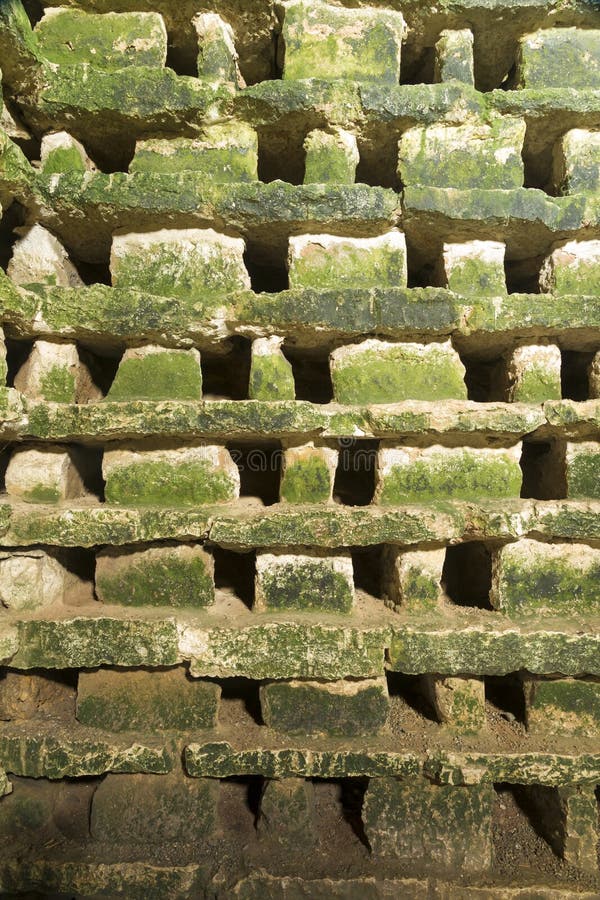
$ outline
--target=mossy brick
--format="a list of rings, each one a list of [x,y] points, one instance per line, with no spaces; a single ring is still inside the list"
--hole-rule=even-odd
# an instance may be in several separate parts
[[[457,81],[473,87],[474,84],[473,33],[470,29],[443,30],[435,46],[435,58],[434,77],[436,82]]]
[[[572,498],[600,499],[600,444],[596,441],[586,441],[574,443],[567,443],[565,457],[565,469],[567,492],[567,497]]]
[[[463,243],[447,243],[443,244],[441,281],[452,291],[463,296],[490,297],[505,296],[507,291],[504,265],[505,245],[500,242],[475,240]]]
[[[389,9],[347,9],[323,3],[318,0],[290,0],[280,5],[284,16],[282,34],[285,55],[284,59],[283,76],[285,80],[314,78],[351,80],[361,82],[394,85],[399,84],[400,74],[401,44],[405,29],[404,19],[400,13]]]
[[[340,128],[329,131],[317,130],[310,131],[304,141],[305,160],[304,183],[326,183],[351,184],[355,182],[356,170],[359,160],[359,154],[356,137],[350,132]]]
[[[144,548],[105,548],[97,552],[95,581],[97,597],[104,603],[138,607],[150,606],[166,608],[205,608],[214,602],[214,560],[200,545],[178,544]]]
[[[274,730],[290,734],[319,734],[348,737],[369,736],[382,730],[386,725],[389,712],[389,699],[386,678],[329,682],[288,681],[263,684],[260,689],[261,714],[265,725]]]
[[[312,442],[305,445],[287,448],[283,457],[283,468],[280,486],[280,500],[285,503],[331,503],[335,476],[338,460],[338,451],[328,447],[316,446]]]
[[[226,448],[212,445],[200,445],[161,450],[144,449],[143,444],[132,444],[104,451],[102,468],[105,485],[105,502],[135,506],[194,506],[198,504],[226,502],[239,496],[240,478],[238,469]]]
[[[83,282],[64,248],[55,236],[38,223],[18,230],[19,238],[13,248],[12,256],[8,263],[7,272],[10,278],[15,284],[27,287],[41,284],[71,288],[83,287]]]
[[[120,69],[127,66],[164,66],[167,54],[167,34],[162,16],[153,12],[133,12],[96,14],[73,9],[57,8],[47,10],[34,29],[41,54],[50,62],[60,65],[69,65],[79,63],[89,63],[100,69]]]
[[[183,667],[166,670],[135,670],[103,668],[88,672],[82,671],[78,675],[76,717],[81,724],[111,732],[139,731],[143,733],[159,731],[185,731],[216,728],[221,689],[218,684],[189,677]]]
[[[570,27],[542,29],[522,37],[519,43],[516,77],[517,83],[520,88],[543,90],[568,87],[575,90],[595,89],[600,87],[600,29]]]
[[[431,188],[507,190],[522,187],[524,183],[524,168],[521,154],[525,135],[525,119],[507,116],[494,116],[487,122],[452,125],[442,124],[413,127],[404,132],[399,142],[398,174],[404,186],[424,185]]]
[[[129,173],[146,172],[173,173],[191,171],[200,173],[213,183],[229,183],[252,182],[258,180],[258,138],[255,129],[242,121],[233,121],[222,124],[206,126],[195,138],[151,138],[137,141],[134,156],[129,166]]]
[[[219,14],[208,12],[197,15],[192,21],[198,40],[198,55],[197,59],[198,77],[212,82],[219,81],[231,83],[241,88],[245,87],[245,83],[240,73],[238,63],[238,55],[235,45],[235,37],[232,27]]]
[[[154,232],[122,234],[113,237],[110,261],[113,288],[132,289],[183,300],[209,295],[223,295],[224,301],[229,293],[250,288],[250,280],[243,261],[244,240],[217,233],[212,229],[161,229]]]
[[[307,778],[268,779],[264,783],[256,826],[258,835],[260,839],[288,849],[303,847],[308,850],[313,847],[317,839],[317,822],[314,785]]]
[[[82,144],[65,131],[48,133],[42,137],[40,154],[41,170],[45,175],[68,172],[83,172],[91,170],[93,166]]]
[[[469,500],[473,501],[485,499],[519,497],[522,483],[522,472],[519,464],[521,452],[520,445],[503,449],[431,446],[426,448],[390,446],[384,443],[379,448],[377,467],[377,479],[374,502],[383,505],[399,505],[418,502],[430,503],[440,499]]]
[[[27,358],[16,374],[14,380],[15,388],[27,398],[55,403],[80,403],[98,399],[102,396],[100,388],[94,383],[89,367],[80,359],[77,347],[74,343],[60,343],[42,340],[36,340]]]
[[[165,775],[131,774],[108,774],[93,794],[90,822],[92,839],[116,845],[124,844],[159,845],[182,841],[195,843],[209,837],[217,825],[218,781],[207,779],[191,779],[178,772]]]
[[[559,194],[585,193],[596,194],[600,193],[600,131],[592,131],[580,128],[576,128],[566,132],[554,147],[553,158],[553,172],[552,181],[555,189]]]
[[[531,733],[540,734],[587,735],[596,737],[600,732],[600,681],[580,678],[535,678],[526,676],[524,680],[525,711],[527,728]]]
[[[47,553],[43,550],[33,548],[28,550],[14,551],[0,551],[0,606],[15,611],[29,611],[46,609],[64,601],[70,585],[75,580],[56,557]]]
[[[291,364],[284,355],[281,349],[283,338],[276,336],[266,338],[257,338],[252,342],[248,394],[249,400],[274,401],[295,400],[295,382]]]
[[[507,402],[538,404],[551,400],[560,400],[562,395],[561,380],[561,349],[555,344],[538,345],[528,344],[517,347],[509,353],[505,360],[505,394]]]
[[[421,777],[399,779],[385,777],[371,779],[365,794],[362,813],[363,827],[373,855],[377,857],[391,857],[406,861],[413,865],[417,862],[431,862],[439,869],[476,873],[489,871],[492,861],[492,810],[494,791],[492,784],[453,786],[434,784]]]
[[[202,395],[202,378],[199,352],[194,348],[187,350],[166,348],[156,345],[146,345],[141,347],[127,349],[121,360],[115,377],[106,396],[108,400],[124,401],[129,400],[180,400],[185,401],[200,400]]]
[[[427,674],[425,678],[425,690],[431,701],[439,721],[458,733],[469,734],[474,734],[480,731],[484,726],[486,721],[485,704],[485,691],[484,680],[480,678],[461,676],[450,677],[441,675]]]
[[[385,545],[382,556],[382,588],[386,605],[399,612],[406,610],[412,613],[424,613],[437,610],[444,596],[441,583],[445,556],[445,549],[412,550],[390,545]]]
[[[593,296],[597,294],[600,283],[600,240],[583,241],[573,240],[555,245],[550,254],[543,263],[540,274],[540,289],[544,292],[552,294],[579,296]]]
[[[9,495],[29,503],[52,504],[81,497],[85,494],[85,487],[80,473],[74,461],[73,454],[68,448],[57,445],[47,446],[24,448],[17,447],[11,455],[5,475],[6,490]]]
[[[600,600],[600,550],[583,544],[559,543],[545,543],[527,538],[523,538],[497,550],[493,557],[492,568],[492,588],[490,594],[492,606],[512,616],[531,615],[544,616],[585,617],[597,611]]]
[[[467,398],[467,389],[464,380],[465,369],[450,342],[422,344],[409,342],[397,343],[368,339],[358,344],[342,346],[330,354],[330,366],[335,401],[339,403],[354,404],[367,404],[396,403],[406,400],[446,400]]]
[[[290,237],[289,243],[288,266],[290,288],[311,288],[319,290],[339,290],[345,288],[406,287],[407,281],[406,243],[404,234],[394,229],[378,237],[368,238],[341,237],[327,234],[309,234]]]
[[[254,609],[258,611],[269,610],[319,610],[341,613],[350,613],[354,602],[354,589],[352,560],[349,552],[332,555],[321,554],[317,551],[300,553],[286,552],[271,553],[259,551],[256,558],[255,596]]]

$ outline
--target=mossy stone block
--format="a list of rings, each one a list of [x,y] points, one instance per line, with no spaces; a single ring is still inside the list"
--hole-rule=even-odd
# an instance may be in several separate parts
[[[352,184],[355,182],[356,170],[359,160],[359,155],[356,137],[351,133],[342,129],[338,129],[331,132],[316,130],[310,131],[304,142],[305,162],[304,184],[317,183]]]
[[[416,613],[424,613],[438,609],[443,596],[441,581],[445,556],[445,549],[421,550],[409,550],[386,544],[382,556],[382,584],[386,605],[398,611],[405,610]]]
[[[590,441],[588,442],[568,443],[566,449],[566,469],[567,497],[572,498],[600,499],[600,443]]]
[[[68,172],[84,172],[92,168],[91,163],[82,144],[66,132],[49,133],[42,138],[40,155],[41,159],[41,170],[44,175],[58,174]]]
[[[596,297],[600,283],[600,240],[579,241],[575,240],[554,246],[551,253],[543,263],[540,274],[540,288],[543,292],[560,295],[587,296]]]
[[[598,805],[594,784],[577,784],[554,786],[542,784],[528,786],[524,789],[529,807],[533,809],[541,834],[550,845],[556,854],[568,864],[581,871],[597,874],[598,868]]]
[[[540,404],[550,400],[560,400],[562,395],[561,380],[561,353],[558,345],[522,345],[511,352],[506,362],[506,399],[510,402],[519,402],[531,404]]]
[[[240,88],[245,86],[238,67],[238,56],[235,45],[235,39],[233,29],[218,13],[199,13],[192,21],[198,38],[198,55],[197,59],[198,77],[213,82],[225,82],[233,84]]]
[[[486,722],[485,705],[485,688],[483,679],[479,678],[460,677],[449,677],[429,674],[425,676],[426,689],[440,721],[458,733],[469,734],[475,734],[483,728]]]
[[[282,338],[274,336],[269,338],[260,338],[253,341],[251,352],[251,360],[248,395],[249,399],[265,401],[295,400],[295,382],[291,364],[285,357],[281,350]]]
[[[434,77],[436,82],[458,81],[473,87],[474,84],[473,33],[469,28],[459,30],[446,30],[442,31],[435,47],[435,64]]]
[[[323,734],[335,736],[354,737],[375,734],[385,727],[389,711],[389,696],[385,678],[352,681],[318,682],[291,681],[287,682],[273,682],[260,686],[260,696],[262,717],[267,727],[290,734]]]
[[[318,290],[340,290],[345,288],[406,287],[407,279],[406,244],[404,234],[395,229],[380,236],[372,238],[354,238],[312,234],[290,237],[288,259],[289,283],[291,288],[312,288]]]
[[[37,447],[16,448],[12,454],[6,470],[5,483],[8,494],[27,503],[52,504],[81,497],[85,494],[85,487],[80,473],[74,461],[73,451],[61,445],[41,445]]]
[[[354,600],[353,568],[350,554],[339,554],[335,556],[320,555],[316,553],[272,553],[258,552],[256,563],[255,598],[254,609],[259,610],[319,610],[342,613],[350,613]]]
[[[107,395],[107,400],[200,400],[202,395],[202,379],[200,363],[200,355],[196,349],[187,350],[171,349],[153,345],[126,350]]]
[[[517,68],[517,83],[520,88],[534,89],[567,88],[578,90],[593,89],[600,88],[600,29],[579,28],[578,27],[543,29],[524,36],[520,41]]]
[[[443,281],[450,290],[462,296],[495,297],[506,295],[507,291],[504,264],[505,246],[502,242],[476,240],[464,243],[443,244]]]
[[[600,682],[590,679],[562,678],[527,678],[524,683],[527,730],[536,734],[587,735],[596,737],[600,732]]]
[[[600,131],[592,131],[584,129],[570,129],[555,146],[553,157],[553,183],[556,190],[562,194],[582,193],[596,194],[600,193]]]
[[[197,138],[151,138],[137,142],[135,154],[129,168],[129,173],[142,172],[170,173],[192,171],[200,173],[213,183],[236,183],[258,181],[258,139],[255,129],[241,121],[224,124],[206,127]]]
[[[78,677],[76,715],[79,723],[111,732],[138,731],[142,733],[167,730],[184,731],[216,728],[221,690],[219,684],[189,678],[183,668],[167,670],[131,670],[106,668],[89,672],[81,671]]]
[[[259,838],[289,849],[304,847],[309,850],[317,841],[317,832],[314,787],[309,780],[302,778],[266,779],[261,797],[257,828]]]
[[[14,380],[15,388],[28,398],[56,403],[64,403],[71,404],[99,399],[101,392],[93,381],[90,370],[80,358],[75,343],[58,343],[41,340],[36,340],[26,360],[17,373]]]
[[[285,449],[284,462],[280,488],[280,501],[290,503],[327,503],[332,501],[332,495],[338,456],[337,450],[325,447],[316,447],[312,443],[304,446]]]

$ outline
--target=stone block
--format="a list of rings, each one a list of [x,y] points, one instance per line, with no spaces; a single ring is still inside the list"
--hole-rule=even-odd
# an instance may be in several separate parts
[[[82,144],[65,131],[48,133],[42,137],[40,154],[41,164],[41,170],[44,175],[90,171],[95,168],[88,156]]]
[[[221,81],[235,84],[239,88],[245,87],[245,82],[240,74],[234,34],[232,27],[216,13],[206,12],[198,15],[192,20],[198,39],[198,77],[215,82]]]
[[[80,403],[100,399],[103,393],[93,381],[89,368],[79,357],[77,346],[73,343],[58,343],[42,340],[36,340],[28,357],[15,376],[14,387],[30,399],[67,403]]]
[[[600,350],[594,356],[588,368],[589,394],[590,399],[600,399]]]
[[[600,499],[600,444],[596,440],[587,442],[567,443],[565,458],[565,469],[567,492],[567,497],[579,499]]]
[[[81,671],[78,677],[76,717],[82,724],[112,732],[135,731],[148,732],[169,730],[182,731],[216,728],[221,689],[217,683],[191,679],[183,667],[166,670],[133,670],[104,668],[89,672]]]
[[[113,287],[137,290],[168,297],[194,300],[211,295],[227,295],[241,289],[250,289],[250,280],[243,261],[244,240],[217,233],[212,229],[163,229],[152,232],[123,234],[113,236],[110,264]]]
[[[5,669],[0,675],[0,721],[25,721],[40,717],[46,718],[60,716],[72,721],[75,705],[75,691],[72,685],[50,671],[43,675],[28,671],[23,672]]]
[[[14,246],[12,256],[8,264],[7,273],[16,284],[24,286],[42,284],[71,288],[83,287],[84,283],[69,258],[63,246],[54,236],[41,225],[37,224],[16,230],[21,236]]]
[[[134,65],[160,67],[165,65],[167,53],[167,33],[162,16],[155,12],[132,12],[96,14],[65,8],[49,8],[34,29],[42,55],[52,63],[62,65],[88,63],[96,68],[112,70]]]
[[[258,140],[256,130],[243,122],[231,122],[225,124],[206,126],[196,138],[153,138],[137,141],[135,154],[129,167],[130,173],[145,172],[176,173],[186,171],[198,172],[214,183],[245,183],[258,181]]]
[[[81,497],[86,493],[81,475],[73,459],[73,453],[68,448],[57,445],[35,448],[18,448],[13,451],[6,471],[5,480],[7,493],[12,497],[31,503],[52,504]]]
[[[328,80],[345,79],[360,82],[375,82],[382,85],[397,85],[400,79],[401,44],[405,31],[404,19],[400,13],[389,9],[348,9],[314,0],[290,0],[280,5],[284,16],[282,35],[285,51],[283,74],[284,80],[315,78]]]
[[[132,843],[155,846],[177,842],[194,845],[208,837],[216,827],[219,784],[217,780],[185,777],[180,771],[165,775],[131,774],[108,774],[97,788],[93,796],[90,821],[91,836],[96,840],[117,845]]]
[[[469,28],[459,30],[446,30],[442,31],[435,47],[435,63],[434,78],[436,82],[456,81],[473,86],[474,82],[473,33]]]
[[[154,345],[148,345],[140,347],[127,349],[122,358],[114,380],[107,394],[107,400],[138,400],[200,400],[202,395],[202,378],[199,352],[195,349],[172,349]]]
[[[5,386],[8,373],[6,351],[6,346],[3,329],[0,328],[0,386]]]
[[[494,791],[491,783],[468,786],[452,786],[431,784],[424,778],[418,777],[407,779],[382,777],[370,779],[363,806],[363,825],[373,855],[400,859],[412,864],[416,862],[433,864],[435,868],[475,873],[488,871],[492,862],[492,824],[491,819]]]
[[[548,400],[561,399],[561,349],[555,344],[533,345],[520,346],[509,352],[504,362],[504,393],[507,401],[539,404]]]
[[[258,611],[269,610],[319,610],[344,613],[350,612],[354,601],[353,567],[350,553],[342,553],[328,556],[315,551],[302,553],[284,552],[271,553],[258,551],[256,561],[255,596],[254,609]]]
[[[437,610],[444,595],[441,583],[443,567],[445,560],[445,549],[421,550],[405,550],[393,545],[385,545],[382,559],[382,584],[386,605],[399,611],[405,610],[417,613]]]
[[[575,240],[561,244],[555,245],[551,253],[543,263],[540,274],[540,288],[542,292],[552,293],[562,295],[583,295],[596,296],[600,282],[600,240],[579,241]]]
[[[406,243],[404,233],[393,230],[374,238],[359,238],[341,237],[325,234],[319,235],[311,234],[290,237],[288,258],[289,282],[291,288],[311,288],[319,290],[341,290],[345,288],[407,287]]]
[[[321,130],[314,130],[309,133],[304,141],[305,161],[304,184],[319,183],[351,184],[355,182],[356,170],[359,160],[359,154],[357,142],[355,135],[339,127],[329,132]]]
[[[523,786],[528,805],[536,812],[536,826],[557,855],[570,865],[582,871],[597,873],[598,867],[598,805],[594,785],[582,784],[555,787],[544,785]]]
[[[522,538],[516,542],[503,546],[493,556],[492,567],[493,573],[490,600],[494,608],[502,610],[511,615],[533,614],[538,615],[583,617],[596,613],[600,599],[600,550],[583,544],[569,544],[563,543],[549,544],[534,540]]]
[[[32,549],[28,550],[0,551],[0,605],[15,611],[27,611],[45,609],[63,603],[70,587],[77,580],[56,558],[42,550]]]
[[[314,846],[317,836],[317,826],[313,783],[303,778],[266,779],[261,798],[257,826],[257,831],[260,839],[277,844],[288,849],[303,847],[308,849]]]
[[[484,448],[430,446],[425,448],[415,447],[394,447],[382,442],[378,453],[377,478],[374,502],[384,505],[398,505],[417,502],[432,502],[442,498],[446,499],[474,501],[495,498],[519,497],[522,480],[522,472],[519,464],[521,452],[520,444],[513,447],[496,449]]]
[[[342,346],[331,353],[330,364],[334,395],[336,402],[350,404],[397,403],[407,400],[424,400],[467,399],[467,389],[464,381],[465,369],[450,341],[426,344],[412,343],[394,343],[373,339],[368,339],[358,344]]]
[[[143,445],[134,443],[104,452],[102,471],[105,482],[105,497],[107,502],[135,506],[193,506],[197,504],[225,502],[239,497],[240,479],[238,469],[226,448],[210,445],[201,445],[169,449],[145,449]]]
[[[248,395],[249,399],[265,401],[290,400],[295,400],[295,383],[291,364],[285,357],[281,349],[283,338],[276,336],[255,339],[252,344]]]
[[[600,682],[592,679],[560,678],[537,678],[526,675],[524,684],[526,723],[528,731],[537,734],[579,735],[597,737],[600,732]]]
[[[150,547],[145,549],[106,548],[98,552],[96,558],[96,593],[101,602],[135,607],[148,606],[170,608],[202,608],[214,603],[214,562],[212,557],[199,545],[180,544]]]
[[[485,704],[485,687],[483,679],[462,676],[450,677],[434,674],[425,675],[426,691],[436,712],[439,721],[447,725],[457,732],[468,734],[478,733],[484,726],[486,721]]]
[[[300,681],[274,682],[261,685],[260,696],[262,717],[266,726],[280,732],[291,734],[321,734],[350,737],[369,736],[382,730],[387,722],[389,711],[389,698],[386,678],[382,677],[362,680],[344,680],[333,682]]]
[[[14,842],[26,842],[24,846],[31,847],[32,842],[49,842],[53,844],[65,838],[82,842],[89,836],[89,817],[91,797],[96,785],[92,782],[53,781],[43,778],[26,778],[11,776],[12,792],[0,801],[0,838],[5,844],[14,846]]]
[[[520,41],[516,75],[517,85],[521,88],[536,89],[563,88],[568,87],[576,90],[600,88],[600,29],[583,29],[571,27],[542,29],[524,36]]]
[[[331,503],[338,458],[338,451],[332,448],[316,446],[311,442],[303,446],[287,448],[284,453],[282,474],[280,486],[280,501],[290,503]]]
[[[506,190],[522,187],[524,183],[524,172],[522,151],[525,134],[525,120],[520,118],[505,116],[491,119],[489,123],[472,123],[456,126],[443,124],[411,128],[404,133],[399,142],[398,174],[404,186],[423,185],[442,188]]]
[[[596,194],[600,192],[600,131],[591,131],[584,129],[572,129],[565,133],[559,142],[555,145],[553,157],[553,185],[560,194],[570,194],[582,192]]]
[[[475,240],[463,243],[451,243],[443,245],[442,270],[439,281],[455,293],[465,296],[489,297],[506,295],[507,291],[504,264],[505,244],[500,242]]]

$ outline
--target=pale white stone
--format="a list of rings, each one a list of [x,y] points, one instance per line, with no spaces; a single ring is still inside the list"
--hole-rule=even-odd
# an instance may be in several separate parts
[[[267,357],[278,354],[285,338],[280,336],[274,335],[267,337],[255,339],[252,343],[252,355],[256,357]]]
[[[581,192],[597,193],[600,188],[600,131],[593,131],[577,128],[567,131],[555,146],[553,156],[553,184],[556,189],[565,193]]]
[[[473,33],[469,28],[459,30],[443,30],[436,44],[436,51],[434,73],[435,82],[445,82],[453,80],[457,80],[463,83],[474,85]]]
[[[0,552],[0,604],[10,609],[20,611],[42,609],[64,601],[65,589],[72,576],[55,558],[40,550],[33,549],[25,551]]]
[[[561,290],[561,275],[571,276],[580,280],[582,294],[595,293],[600,287],[600,239],[582,241],[572,240],[555,246],[543,263],[540,273],[540,290],[550,293]]]
[[[46,395],[45,380],[55,369],[66,369],[72,374],[74,381],[74,396],[69,402],[83,402],[99,399],[102,395],[101,390],[94,384],[88,367],[80,360],[76,345],[71,343],[55,343],[43,340],[37,340],[25,362],[18,371],[14,382],[15,388],[31,399],[40,400],[52,399]]]
[[[25,285],[34,283],[53,284],[63,287],[83,287],[84,283],[70,260],[66,251],[60,242],[42,226],[38,224],[16,230],[22,236],[15,244],[12,257],[8,264],[7,273],[16,284]]]
[[[382,561],[382,586],[387,605],[393,608],[410,607],[414,610],[423,606],[423,601],[410,595],[410,584],[415,575],[424,576],[437,586],[437,593],[436,602],[440,602],[444,595],[441,582],[446,553],[444,548],[425,550],[405,550],[400,547],[392,545],[385,545]]]
[[[17,448],[10,458],[5,477],[6,489],[9,495],[31,502],[42,502],[35,497],[42,489],[53,493],[57,496],[49,502],[56,502],[80,497],[86,494],[82,479],[67,449],[56,445],[40,448]]]

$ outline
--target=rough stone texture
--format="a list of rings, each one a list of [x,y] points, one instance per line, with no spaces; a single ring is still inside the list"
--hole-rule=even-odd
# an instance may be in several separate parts
[[[457,81],[472,86],[474,85],[473,32],[469,29],[447,30],[442,31],[435,47],[435,81],[440,82]]]
[[[20,230],[22,235],[13,248],[13,254],[8,264],[7,273],[15,284],[27,286],[34,284],[58,285],[70,288],[83,287],[83,282],[60,242],[49,231],[37,224]]]
[[[57,343],[41,340],[36,340],[26,360],[17,373],[14,380],[15,388],[31,399],[63,403],[82,403],[102,398],[102,392],[93,380],[88,366],[80,359],[76,345],[71,343]]]
[[[543,264],[540,275],[540,289],[545,292],[562,295],[594,295],[600,282],[600,240],[585,240],[583,241],[569,241],[554,248]]]
[[[588,735],[594,737],[600,732],[600,682],[593,680],[550,678],[544,679],[525,678],[524,686],[526,719],[528,731],[540,734]]]
[[[463,677],[445,677],[437,675],[427,675],[426,680],[426,689],[440,722],[448,725],[457,732],[469,734],[478,732],[485,724],[485,688],[483,679]]]
[[[338,289],[342,287],[368,288],[383,284],[396,287],[405,287],[407,282],[406,244],[404,235],[396,229],[376,238],[346,238],[323,234],[308,234],[290,238],[288,264],[290,288]]]
[[[592,361],[590,364],[588,372],[589,384],[589,392],[590,398],[600,398],[600,350],[594,356]]]
[[[310,131],[304,141],[305,161],[304,183],[326,183],[351,184],[355,182],[356,170],[359,160],[359,152],[355,135],[338,127],[332,132],[317,130]]]
[[[286,449],[283,458],[283,467],[280,488],[280,501],[290,503],[331,503],[335,476],[338,460],[338,451],[332,448],[316,446],[312,442],[306,445]]]
[[[137,142],[134,156],[129,166],[129,173],[148,172],[172,173],[190,171],[201,173],[206,179],[216,183],[252,182],[257,180],[258,150],[258,140],[256,130],[241,121],[208,126],[196,138],[151,138]]]
[[[577,869],[593,873],[597,870],[598,863],[597,854],[599,834],[598,829],[598,808],[594,788],[588,785],[575,785],[558,787],[537,786],[528,788],[526,794],[528,800],[538,814],[543,835],[558,856]]]
[[[19,611],[45,609],[63,602],[70,585],[75,580],[59,561],[54,557],[41,550],[32,550],[17,552],[0,552],[0,604],[9,609]]]
[[[408,610],[415,613],[437,609],[444,595],[441,583],[445,554],[445,549],[423,550],[406,550],[389,545],[385,547],[382,561],[383,579],[383,592],[387,605],[398,611]]]
[[[270,779],[266,781],[261,796],[259,814],[257,821],[257,830],[260,837],[265,840],[280,845],[288,850],[302,847],[310,850],[316,842],[316,816],[313,786],[309,780],[298,778],[287,778],[282,780]]]
[[[569,130],[555,146],[553,158],[553,184],[558,193],[567,194],[582,192],[597,194],[600,190],[600,131],[593,131],[577,128]]]
[[[505,362],[505,397],[510,402],[538,403],[561,398],[561,349],[555,345],[524,345],[514,349]]]
[[[0,720],[4,722],[29,720],[59,714],[64,710],[70,714],[74,711],[75,693],[73,686],[58,677],[47,674],[43,675],[29,672],[25,673],[5,670],[0,676]]]
[[[347,613],[351,610],[354,600],[353,566],[350,554],[346,553],[331,556],[316,552],[306,553],[270,553],[258,552],[256,560],[256,572],[254,610],[318,610]]]
[[[507,293],[504,267],[505,245],[495,241],[480,241],[476,240],[461,244],[444,244],[443,250],[441,278],[450,290],[462,295],[487,296],[501,296]]]
[[[65,172],[81,172],[90,171],[95,169],[85,150],[84,146],[66,131],[61,131],[44,135],[41,142],[40,158],[41,164],[41,171],[46,175]]]
[[[50,447],[28,448],[17,448],[12,454],[6,470],[5,483],[8,494],[29,503],[53,504],[82,497],[86,492],[80,472],[74,462],[72,452],[65,448],[55,445]]]
[[[518,87],[532,89],[562,88],[567,80],[569,87],[580,90],[600,88],[600,29],[551,28],[541,30],[523,37],[520,42],[517,72]]]
[[[122,358],[114,380],[107,394],[108,400],[200,400],[202,395],[202,378],[199,352],[194,349],[186,350],[170,349],[154,345],[146,345],[142,347],[127,349]]]
[[[207,12],[196,15],[193,21],[198,40],[198,54],[197,61],[199,77],[214,81],[230,82],[239,87],[245,87],[245,83],[240,73],[238,63],[238,54],[235,47],[235,40],[233,30],[229,24],[221,18],[219,14]]]
[[[589,442],[567,443],[566,447],[565,468],[567,496],[575,498],[600,498],[600,447],[597,441],[587,441]]]
[[[283,338],[276,336],[268,338],[259,338],[252,342],[248,397],[252,400],[274,401],[295,399],[295,384],[291,364],[285,357],[281,349]]]

